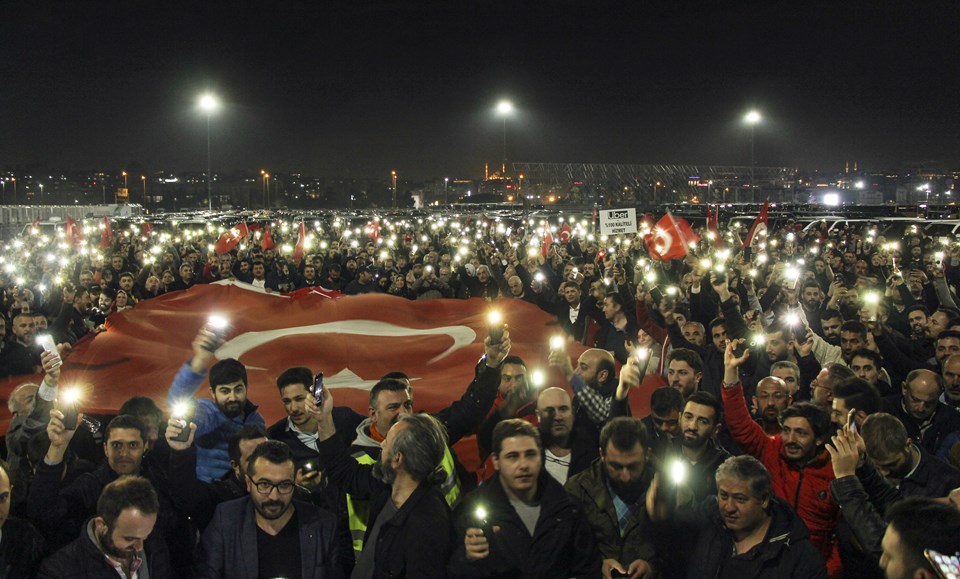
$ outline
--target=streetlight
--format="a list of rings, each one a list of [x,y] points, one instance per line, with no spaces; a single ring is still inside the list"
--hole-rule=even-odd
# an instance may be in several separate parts
[[[199,98],[198,105],[201,110],[206,113],[207,127],[207,182],[208,204],[208,210],[212,210],[211,164],[211,149],[210,126],[210,120],[211,116],[219,107],[219,102],[215,96],[207,92]]]
[[[15,177],[11,177],[11,181],[13,182],[14,190],[14,205],[18,204],[17,203],[17,180]]]
[[[445,184],[444,189],[444,205],[448,204],[448,186],[449,178],[445,177],[444,180]]]
[[[265,200],[265,208],[269,210],[270,204],[270,187],[269,189],[270,181],[270,174],[265,172],[264,171],[263,177],[264,176]]]
[[[127,189],[128,187],[128,178],[127,180],[128,175],[126,171],[122,171],[122,175],[124,179],[124,189]]]
[[[146,177],[145,175],[141,175],[141,179],[142,183],[143,191],[142,201],[145,206],[146,204]]]
[[[43,190],[44,184],[43,186],[42,182],[38,182],[38,185],[40,189],[40,201],[41,205],[43,201]]]
[[[750,182],[751,194],[755,186],[755,166],[754,145],[755,127],[762,119],[761,114],[755,110],[751,110],[745,115],[744,120],[750,127],[751,160],[751,177]]]
[[[397,174],[396,170],[392,170],[391,173],[392,178],[393,200],[393,208],[395,209],[397,206]]]
[[[514,108],[511,102],[507,100],[502,100],[497,104],[496,111],[503,119],[503,162],[501,176],[502,178],[506,178],[507,147],[506,142],[506,119],[513,114]]]

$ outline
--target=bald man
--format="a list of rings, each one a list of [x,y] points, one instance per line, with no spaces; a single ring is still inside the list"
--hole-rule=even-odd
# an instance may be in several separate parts
[[[538,397],[536,413],[539,423],[539,429],[545,455],[545,468],[550,475],[563,485],[567,478],[587,469],[598,456],[599,439],[593,436],[589,425],[579,424],[574,415],[573,404],[569,394],[561,388],[552,387],[543,390]]]
[[[945,385],[945,390],[940,401],[955,408],[960,408],[960,354],[955,354],[948,357],[943,365],[942,374]]]
[[[780,415],[793,401],[789,388],[783,380],[777,377],[770,376],[761,380],[757,386],[753,401],[757,419],[768,436],[774,436],[781,433]]]
[[[599,431],[608,420],[615,416],[624,415],[621,408],[614,410],[617,381],[615,361],[612,352],[595,348],[586,350],[578,360],[575,371],[568,356],[564,350],[554,350],[550,352],[549,365],[559,370],[569,383],[576,397],[578,418],[589,421],[597,431],[597,442],[599,442]],[[622,404],[626,407],[626,399]]]
[[[944,443],[947,436],[960,430],[960,411],[940,401],[940,397],[945,393],[945,381],[940,375],[925,369],[918,369],[910,372],[903,383],[901,394],[884,398],[883,411],[893,415],[903,423],[911,439],[929,453],[936,453]]]

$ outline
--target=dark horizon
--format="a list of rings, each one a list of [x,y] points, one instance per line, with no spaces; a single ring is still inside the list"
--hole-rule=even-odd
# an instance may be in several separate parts
[[[503,122],[492,112],[500,98],[510,98],[517,113],[507,120],[507,155],[510,161],[599,163],[749,165],[751,135],[740,119],[751,107],[765,118],[755,129],[755,164],[831,172],[841,170],[845,161],[873,169],[889,169],[908,161],[938,160],[953,168],[960,165],[956,24],[960,11],[956,3],[930,2],[921,7],[859,1],[814,8],[743,1],[732,7],[664,2],[617,10],[598,3],[556,2],[545,8],[502,2],[459,4],[405,1],[382,7],[277,2],[272,9],[233,9],[214,4],[171,3],[142,5],[97,1],[74,4],[43,2],[8,7],[0,65],[2,83],[0,166],[41,165],[71,169],[125,167],[137,161],[149,169],[206,170],[206,121],[194,104],[205,89],[218,94],[225,106],[211,118],[213,171],[272,171],[361,178],[388,174],[393,168],[408,179],[482,176],[485,161],[495,171],[502,161]]]

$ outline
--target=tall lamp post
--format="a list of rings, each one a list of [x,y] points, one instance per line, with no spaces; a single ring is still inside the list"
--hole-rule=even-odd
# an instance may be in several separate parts
[[[210,130],[211,116],[219,107],[219,101],[214,95],[207,93],[200,97],[198,104],[199,108],[206,114],[207,142],[207,182],[208,204],[208,210],[212,210],[211,162],[211,135]]]
[[[42,182],[38,182],[38,184],[40,191],[40,204],[44,203],[43,202],[43,188],[44,186]]]
[[[503,118],[503,161],[501,175],[502,178],[506,178],[507,146],[507,139],[506,124],[507,118],[513,114],[514,108],[511,102],[507,100],[501,100],[497,105],[496,110],[497,114]]]
[[[146,177],[145,175],[141,175],[140,180],[141,178],[142,184],[143,193],[142,198],[142,202],[145,206],[146,204]]]
[[[397,171],[392,169],[391,174],[392,180],[393,204],[393,208],[396,209],[397,205]]]
[[[444,204],[447,205],[448,203],[448,186],[449,178],[445,177],[444,180]]]
[[[753,191],[755,187],[755,127],[762,119],[761,114],[755,110],[751,110],[744,116],[744,122],[747,123],[750,128],[750,143],[751,149],[750,180],[751,198],[753,195]]]

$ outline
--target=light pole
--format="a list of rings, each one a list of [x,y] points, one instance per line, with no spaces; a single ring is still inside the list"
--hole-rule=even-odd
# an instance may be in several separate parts
[[[270,174],[265,172],[264,172],[264,177],[265,199],[265,208],[269,210],[270,204]]]
[[[216,111],[219,107],[219,102],[215,96],[207,92],[199,98],[198,105],[201,110],[206,113],[207,143],[207,182],[208,204],[208,210],[212,210],[211,162],[211,144],[210,121],[212,113]]]
[[[122,171],[122,175],[124,180],[124,189],[128,189],[128,175],[126,171]]]
[[[40,189],[40,204],[42,204],[43,200],[43,184],[40,182],[38,182],[38,185]]]
[[[142,186],[143,190],[142,201],[145,206],[146,204],[146,177],[145,175],[141,175]]]
[[[444,191],[444,204],[447,205],[448,203],[448,186],[449,178],[444,177],[444,183],[445,181]]]
[[[15,177],[11,177],[11,181],[13,182],[14,190],[14,205],[18,204],[17,203],[17,180]]]
[[[393,208],[396,209],[397,205],[397,171],[392,169],[391,174],[392,178],[393,200]]]
[[[501,116],[503,120],[503,161],[501,175],[502,178],[506,178],[507,147],[506,128],[507,117],[512,115],[514,111],[514,108],[511,102],[507,100],[501,100],[496,107],[497,114]]]
[[[754,145],[755,141],[755,127],[762,119],[761,114],[755,110],[751,110],[745,115],[744,120],[750,127],[751,162],[750,166],[751,172],[750,182],[751,196],[752,201],[753,191],[755,187],[755,149]]]

